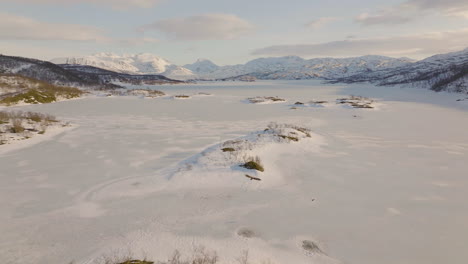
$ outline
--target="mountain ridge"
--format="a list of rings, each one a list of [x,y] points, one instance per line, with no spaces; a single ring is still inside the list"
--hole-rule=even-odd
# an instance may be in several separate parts
[[[62,64],[70,64],[87,65],[124,73],[133,74],[152,74],[156,73],[170,78],[183,80],[194,79],[202,79],[213,80],[245,75],[252,75],[262,79],[296,79],[301,78],[305,79],[316,78],[320,78],[324,79],[341,77],[371,70],[376,70],[389,67],[394,67],[408,64],[412,60],[405,58],[396,58],[374,55],[368,55],[359,57],[345,58],[322,58],[306,59],[296,56],[272,57],[254,59],[243,64],[220,66],[207,59],[198,59],[195,63],[179,66],[171,63],[167,60],[151,54],[122,55],[118,55],[111,53],[99,53],[91,56],[62,58],[52,60],[52,62]]]

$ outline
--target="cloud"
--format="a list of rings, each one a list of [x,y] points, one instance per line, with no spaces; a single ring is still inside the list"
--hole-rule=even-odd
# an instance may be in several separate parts
[[[355,21],[364,25],[388,24],[403,24],[408,22],[414,19],[416,17],[412,16],[407,16],[403,15],[400,13],[392,11],[387,10],[385,11],[381,11],[375,14],[363,13],[356,17]]]
[[[441,14],[447,16],[458,16],[468,18],[468,0],[408,0],[400,4],[375,12],[374,14],[364,13],[356,17],[355,21],[363,25],[394,24],[401,24],[409,22],[423,16],[430,14]]]
[[[408,0],[401,6],[405,7],[418,9],[423,10],[433,10],[441,12],[447,15],[456,15],[463,16],[468,18],[468,1],[464,0]]]
[[[284,56],[289,55],[294,55],[306,57],[341,57],[358,56],[371,54],[375,54],[391,56],[407,56],[417,58],[421,58],[440,53],[444,53],[463,49],[467,47],[468,43],[468,27],[457,31],[435,32],[431,33],[380,38],[352,39],[314,44],[282,45],[272,46],[255,50],[252,55]]]
[[[160,40],[155,38],[147,37],[142,37],[140,38],[129,38],[117,40],[118,44],[120,44],[126,46],[139,46],[149,44],[156,44],[160,42]]]
[[[169,36],[170,38],[178,40],[217,40],[234,39],[252,32],[254,28],[248,21],[231,14],[205,14],[181,18],[176,18],[161,20],[151,24],[141,27],[140,30],[145,31],[150,31],[154,30],[162,32]]]
[[[104,41],[108,41],[109,39],[103,36],[101,30],[97,28],[89,26],[73,24],[63,24],[43,22],[22,16],[0,13],[0,39],[9,40],[61,40],[84,41],[94,41],[99,42]]]
[[[39,4],[60,4],[64,5],[69,4],[79,4],[83,3],[90,4],[106,5],[111,6],[115,8],[121,9],[130,7],[147,8],[151,7],[165,0],[15,0],[16,3]],[[11,3],[11,0],[0,0],[0,3],[4,2],[7,3]]]
[[[335,21],[339,20],[339,18],[333,17],[324,17],[313,20],[305,25],[305,26],[311,29],[317,29],[321,28],[327,24],[328,24]]]

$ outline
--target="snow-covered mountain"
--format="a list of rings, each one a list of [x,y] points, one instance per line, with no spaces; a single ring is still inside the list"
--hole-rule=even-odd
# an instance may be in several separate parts
[[[195,63],[182,66],[175,65],[166,60],[152,54],[122,55],[122,56],[110,53],[100,53],[94,55],[83,57],[72,57],[55,59],[51,61],[58,64],[86,65],[123,73],[134,74],[160,74],[173,79],[185,80],[190,79],[222,79],[246,75],[250,75],[262,79],[309,79],[313,78],[330,79],[340,78],[353,75],[364,72],[372,71],[405,65],[412,61],[405,58],[398,59],[380,56],[366,56],[354,58],[337,59],[335,58],[325,58],[306,60],[296,56],[292,56],[268,58],[261,58],[250,61],[245,64],[223,66],[219,66],[208,60],[202,59],[197,60]]]
[[[358,82],[370,82],[379,85],[402,85],[418,87],[426,87],[436,91],[468,92],[468,48],[458,52],[436,55],[420,61],[398,67],[393,67],[381,70],[358,74],[336,79],[336,81],[349,83]]]
[[[350,58],[325,58],[305,59],[295,56],[261,58],[250,61],[245,64],[219,66],[207,59],[199,59],[195,63],[182,66],[175,65],[166,60],[151,54],[125,55],[120,56],[110,53],[101,53],[84,57],[74,57],[51,60],[55,63],[74,65],[87,65],[121,73],[140,75],[151,74],[159,74],[172,79],[184,80],[193,79],[219,80],[224,79],[237,79],[245,77],[270,80],[275,79],[284,79],[288,80],[301,79],[322,79],[340,82],[370,82],[380,85],[409,84],[413,86],[429,86],[432,90],[467,91],[468,48],[463,51],[433,56],[417,62],[407,58],[394,58],[372,55]]]
[[[111,53],[99,53],[93,55],[81,57],[70,57],[53,59],[52,62],[58,64],[81,65],[86,65],[121,73],[130,74],[158,74],[163,75],[169,78],[178,79],[188,79],[193,78],[196,76],[189,70],[171,63],[167,60],[152,54],[145,53],[133,55],[119,55]]]
[[[207,78],[225,78],[242,75],[249,75],[257,77],[259,79],[334,79],[354,75],[358,73],[366,72],[406,65],[412,62],[409,58],[399,58],[399,59],[381,56],[367,56],[351,58],[321,58],[306,60],[296,56],[285,56],[287,57],[269,58],[262,58],[253,60],[243,65],[228,66],[222,67],[206,76],[201,76]]]

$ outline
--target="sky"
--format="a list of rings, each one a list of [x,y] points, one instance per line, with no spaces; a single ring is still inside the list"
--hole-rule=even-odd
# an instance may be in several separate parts
[[[468,0],[244,0],[0,0],[0,54],[37,58],[47,60],[60,57],[83,56],[104,52],[124,54],[150,53],[163,57],[176,64],[182,65],[192,63],[200,58],[209,59],[220,65],[240,64],[256,58],[295,55],[305,58],[326,57],[349,57],[367,55],[379,55],[420,59],[436,54],[462,50],[468,47]]]

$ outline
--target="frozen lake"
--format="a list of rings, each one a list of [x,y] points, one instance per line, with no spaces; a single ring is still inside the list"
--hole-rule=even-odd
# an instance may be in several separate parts
[[[251,262],[292,263],[410,264],[467,264],[468,212],[468,101],[456,102],[461,95],[431,92],[426,90],[356,85],[325,85],[315,81],[267,81],[254,83],[211,83],[192,85],[155,87],[170,95],[206,92],[212,96],[199,95],[187,100],[175,100],[170,97],[143,99],[135,97],[93,97],[51,104],[16,107],[12,109],[49,113],[74,124],[76,128],[29,147],[0,154],[0,255],[4,263],[89,263],[103,255],[133,253],[137,258],[145,256],[152,260],[166,260],[176,248],[186,255],[199,245],[218,252],[221,263],[235,263],[244,250],[248,250]],[[312,129],[321,143],[312,150],[299,142],[277,147],[260,155],[267,165],[272,164],[274,171],[265,170],[265,182],[254,182],[222,172],[211,171],[202,181],[198,174],[185,173],[184,182],[169,175],[179,169],[181,162],[216,144],[264,129],[271,122],[296,124]],[[376,100],[377,109],[352,109],[335,104],[335,100],[350,95],[366,96]],[[288,102],[262,105],[244,103],[245,98],[254,96],[280,96]],[[307,102],[312,100],[325,100],[331,103],[323,107],[301,107],[290,109],[296,101]],[[309,252],[301,248],[304,240],[314,241],[323,253]],[[239,230],[249,230],[253,235],[249,238],[239,236]],[[218,180],[230,178],[224,185]],[[268,181],[269,174],[277,180]]]

